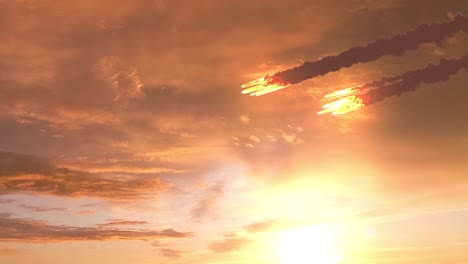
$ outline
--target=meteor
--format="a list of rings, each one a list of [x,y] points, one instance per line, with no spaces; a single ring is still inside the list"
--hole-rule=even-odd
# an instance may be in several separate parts
[[[424,24],[408,32],[388,38],[381,38],[365,46],[354,47],[334,56],[329,56],[313,62],[307,62],[294,68],[272,74],[266,76],[240,86],[245,89],[241,92],[247,94],[249,93],[254,96],[258,96],[276,91],[301,82],[305,80],[337,71],[343,68],[351,67],[355,64],[372,61],[377,59],[385,55],[402,55],[406,50],[417,49],[420,44],[431,42],[441,43],[443,39],[461,31],[468,33],[468,16],[458,15],[452,20],[438,23],[428,24]]]
[[[323,106],[324,109],[318,112],[317,114],[320,115],[330,113],[333,115],[341,115],[361,108],[365,106],[362,98],[358,96],[354,95],[349,96],[332,102],[324,105]]]
[[[325,98],[332,98],[341,97],[357,93],[361,90],[358,89],[363,85],[356,85],[358,86],[354,86],[346,88],[342,90],[339,90],[329,94],[325,95]]]
[[[250,93],[251,96],[258,96],[273,92],[287,87],[291,85],[290,83],[285,82],[273,75],[267,75],[267,76],[254,80],[241,86],[243,88],[247,88],[242,91],[243,95],[244,94]]]
[[[424,83],[432,83],[446,81],[453,75],[463,68],[468,70],[468,53],[462,57],[457,59],[442,59],[438,65],[434,65],[430,64],[424,68],[410,71],[397,76],[383,79],[358,86],[337,91],[324,96],[325,99],[332,98],[336,98],[342,96],[348,96],[323,105],[323,110],[316,113],[319,115],[331,113],[333,115],[344,114],[381,101],[388,97],[399,95],[414,90]]]

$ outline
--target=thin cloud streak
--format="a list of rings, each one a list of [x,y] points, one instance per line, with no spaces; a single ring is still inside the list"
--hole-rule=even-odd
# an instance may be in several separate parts
[[[173,229],[166,229],[158,231],[139,229],[123,229],[99,227],[78,227],[63,225],[51,225],[46,222],[36,220],[17,218],[12,218],[10,214],[1,213],[0,216],[0,241],[5,242],[34,242],[39,243],[56,242],[79,241],[97,241],[120,240],[148,240],[164,238],[181,238],[192,237],[195,235],[190,232],[180,232]]]

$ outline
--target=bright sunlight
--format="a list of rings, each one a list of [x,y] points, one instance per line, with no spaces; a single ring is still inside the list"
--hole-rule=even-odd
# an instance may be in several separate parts
[[[336,264],[340,262],[340,258],[335,247],[335,234],[329,225],[314,225],[299,228],[287,231],[281,235],[277,245],[278,247],[278,252],[281,259],[284,264]]]

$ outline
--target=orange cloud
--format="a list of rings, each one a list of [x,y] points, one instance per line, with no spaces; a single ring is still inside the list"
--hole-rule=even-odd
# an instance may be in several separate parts
[[[159,249],[160,255],[164,257],[169,258],[175,259],[179,258],[183,255],[184,251],[177,250],[168,248],[161,248],[163,249]]]
[[[0,248],[0,255],[10,255],[19,253],[20,252],[16,250],[11,248],[1,247]]]
[[[191,214],[193,219],[199,219],[202,217],[206,216],[209,212],[210,209],[213,208],[215,202],[222,196],[224,192],[224,188],[223,184],[219,183],[217,183],[207,190],[206,192],[192,209]]]
[[[85,211],[81,211],[74,214],[77,215],[92,215],[97,213],[95,211],[91,211],[87,210]]]
[[[137,221],[127,220],[119,219],[115,219],[103,224],[99,225],[104,227],[107,226],[111,226],[128,225],[142,225],[149,224],[148,222],[144,221]]]
[[[218,241],[213,243],[209,245],[210,249],[217,253],[225,253],[239,250],[251,243],[251,240],[243,238],[236,238],[226,237]]]
[[[18,218],[11,218],[9,214],[2,213],[0,216],[0,241],[9,242],[54,242],[77,241],[95,241],[118,240],[146,240],[162,238],[177,238],[192,237],[194,233],[188,232],[181,232],[171,229],[165,229],[160,231],[128,229],[121,229],[101,227],[77,227],[64,225],[54,226],[42,221]]]
[[[68,210],[68,208],[62,207],[47,208],[45,207],[35,206],[23,204],[18,205],[22,208],[27,209],[34,212],[47,212],[60,211],[64,211]]]
[[[244,227],[244,229],[251,233],[256,233],[266,231],[272,228],[277,224],[281,222],[281,220],[279,219],[271,219],[269,220],[257,222],[252,223]]]
[[[158,178],[152,177],[140,177],[129,179],[117,179],[107,178],[97,174],[64,168],[56,167],[47,161],[30,156],[6,152],[0,152],[0,161],[3,165],[0,171],[0,194],[23,192],[35,194],[47,194],[61,196],[91,196],[109,199],[122,200],[142,199],[154,196],[161,192],[169,190],[172,187]]]

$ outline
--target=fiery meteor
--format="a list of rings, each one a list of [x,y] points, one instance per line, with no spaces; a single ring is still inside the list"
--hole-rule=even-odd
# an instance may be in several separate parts
[[[273,92],[287,87],[290,86],[290,83],[285,82],[279,78],[273,75],[267,75],[267,76],[254,80],[245,84],[240,87],[245,88],[241,93],[246,94],[250,93],[251,96],[258,96]]]
[[[425,43],[434,42],[440,44],[442,40],[460,31],[468,32],[468,16],[458,15],[453,20],[430,24],[423,24],[416,28],[405,33],[386,38],[380,38],[368,45],[353,47],[337,55],[324,57],[316,61],[303,63],[302,65],[266,76],[242,85],[242,88],[247,88],[242,91],[243,94],[249,93],[254,96],[258,96],[276,91],[301,82],[305,80],[337,71],[341,69],[353,66],[354,64],[373,61],[385,55],[393,55],[400,56],[407,50],[417,49],[420,44]],[[337,96],[341,93],[347,94],[349,90],[341,92],[337,92]],[[384,81],[396,81],[392,79],[386,80]],[[334,94],[329,97],[334,97]]]
[[[461,31],[468,33],[468,16],[459,15],[452,20],[433,24],[424,24],[408,32],[388,38],[381,38],[365,46],[354,47],[334,56],[328,56],[313,62],[307,62],[297,67],[266,76],[242,85],[244,95],[248,93],[253,96],[258,96],[276,91],[305,80],[337,71],[343,68],[350,67],[357,63],[368,62],[379,58],[385,55],[396,55],[401,56],[405,51],[418,48],[421,43],[434,42],[440,45],[443,39]],[[460,59],[442,59],[438,65],[429,65],[422,69],[410,71],[397,76],[384,78],[364,84],[350,87],[325,95],[325,100],[334,99],[334,101],[324,104],[323,109],[316,114],[320,115],[324,114],[341,115],[381,101],[387,97],[401,94],[416,89],[421,83],[431,83],[445,81],[462,68],[468,69],[468,53]]]
[[[354,86],[350,87],[340,90],[334,92],[326,95],[323,97],[328,98],[332,98],[341,97],[358,93],[360,91],[359,88],[363,85],[356,85],[358,86]]]
[[[346,97],[326,104],[322,106],[323,110],[320,111],[316,114],[320,115],[330,113],[333,115],[341,115],[361,108],[365,106],[364,103],[363,98],[360,97],[355,95],[351,95],[351,96]]]
[[[423,69],[413,70],[394,77],[385,78],[362,85],[348,88],[331,93],[324,96],[327,99],[348,96],[323,105],[324,109],[318,112],[318,115],[331,113],[333,115],[338,115],[347,113],[378,102],[388,97],[397,95],[414,90],[422,83],[433,83],[447,80],[453,75],[463,68],[468,70],[468,54],[458,59],[442,59],[438,65],[434,65],[430,64]]]

